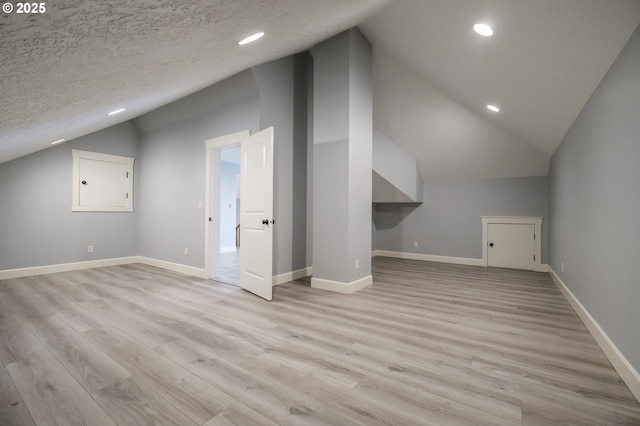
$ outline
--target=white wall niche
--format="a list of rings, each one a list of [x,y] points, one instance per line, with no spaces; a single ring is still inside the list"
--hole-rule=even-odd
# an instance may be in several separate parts
[[[133,172],[134,158],[72,149],[73,164],[72,191],[73,195],[72,206],[72,211],[77,212],[133,212]]]
[[[482,261],[485,266],[489,266],[489,229],[490,225],[531,225],[533,232],[533,251],[534,259],[528,267],[523,268],[519,266],[515,266],[516,269],[527,269],[542,272],[546,272],[546,265],[543,266],[541,262],[541,246],[542,234],[541,230],[543,217],[515,216],[481,216],[482,221],[483,253]]]

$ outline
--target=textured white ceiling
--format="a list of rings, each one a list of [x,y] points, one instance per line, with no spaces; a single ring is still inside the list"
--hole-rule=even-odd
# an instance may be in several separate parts
[[[0,14],[0,163],[50,146],[50,142],[63,138],[68,140],[132,118],[212,84],[254,65],[302,51],[321,41],[369,18],[391,0],[93,0],[55,0],[46,3],[46,13],[39,15]],[[239,39],[258,31],[264,31],[267,35],[258,43],[241,47],[237,45]],[[108,118],[106,113],[124,106],[127,112]]]
[[[0,14],[0,163],[49,147],[52,140],[72,139],[138,116],[258,64],[298,52],[357,24],[374,46],[374,125],[417,158],[425,179],[546,175],[550,157],[640,21],[640,0],[395,0],[220,0],[57,0],[47,2],[47,13],[40,15]],[[491,38],[482,38],[471,31],[473,23],[481,20],[493,24],[496,34]],[[257,43],[239,48],[238,40],[261,29],[268,35]],[[503,111],[494,115],[484,108],[489,101],[500,105]],[[125,105],[127,112],[108,118],[107,112]]]

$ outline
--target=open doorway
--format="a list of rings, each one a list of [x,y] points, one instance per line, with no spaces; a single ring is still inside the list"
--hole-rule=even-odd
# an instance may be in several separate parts
[[[252,135],[250,129],[204,141],[206,145],[205,268],[208,278],[220,280],[220,247],[231,247],[225,243],[221,243],[221,209],[226,208],[221,202],[221,178],[222,152],[225,148],[240,146],[240,184],[241,196],[237,198],[238,183],[234,193],[236,197],[235,207],[226,202],[226,207],[233,212],[239,209],[239,224],[238,245],[242,246],[242,250],[235,250],[239,264],[239,279],[237,285],[267,300],[272,300],[273,274],[273,227],[275,223],[273,216],[273,161],[274,127],[269,127]]]
[[[218,165],[220,171],[219,190],[219,274],[218,280],[229,284],[239,285],[240,273],[240,151],[240,145],[220,148],[220,161]]]

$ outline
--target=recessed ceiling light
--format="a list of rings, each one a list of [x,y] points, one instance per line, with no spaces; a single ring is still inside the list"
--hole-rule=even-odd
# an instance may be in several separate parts
[[[109,116],[117,114],[126,110],[125,108],[121,108],[121,109],[116,110],[108,113]]]
[[[65,139],[59,139],[59,140],[52,142],[51,141],[51,145],[55,145],[61,143],[65,141]]]
[[[483,36],[488,37],[493,35],[493,30],[489,25],[481,23],[479,23],[474,25],[474,31],[479,34]]]
[[[257,33],[245,38],[239,42],[239,45],[245,45],[249,43],[253,42],[263,37],[264,36],[264,32],[260,32],[258,33]]]
[[[490,110],[494,112],[499,112],[500,110],[500,108],[494,105],[490,104],[489,105],[488,103],[487,108]]]

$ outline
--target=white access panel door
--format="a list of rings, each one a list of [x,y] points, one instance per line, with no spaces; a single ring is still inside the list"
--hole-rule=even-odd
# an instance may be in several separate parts
[[[272,300],[272,250],[273,228],[275,222],[273,218],[273,142],[274,128],[270,127],[253,135],[242,141],[241,146],[241,189],[240,234],[241,248],[240,286],[245,289],[267,300]]]
[[[73,166],[72,175],[72,211],[129,212],[133,211],[133,172],[134,158],[106,154],[72,149]]]
[[[89,159],[79,159],[79,166],[80,183],[79,190],[79,207],[92,207],[97,209],[108,207],[110,208],[117,207],[125,208],[128,204],[128,168],[127,164]]]
[[[536,270],[535,249],[535,224],[512,224],[490,223],[488,226],[487,238],[488,236],[488,266],[495,267],[532,270]]]

